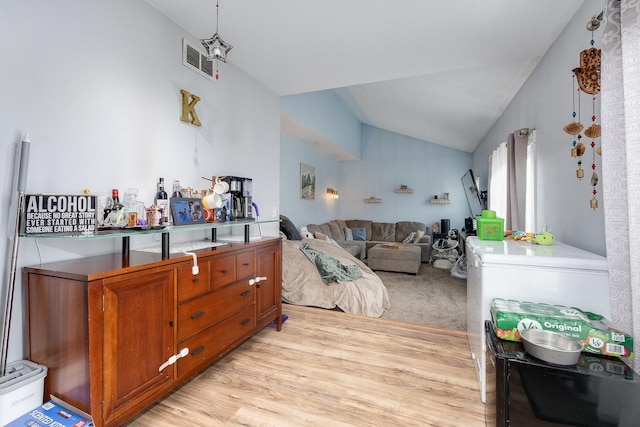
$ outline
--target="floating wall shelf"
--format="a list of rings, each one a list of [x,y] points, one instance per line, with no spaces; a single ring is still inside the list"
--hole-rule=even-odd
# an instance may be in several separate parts
[[[442,198],[443,199],[438,199],[432,198],[431,200],[430,198],[430,203],[435,204],[450,204],[451,200]]]
[[[394,193],[402,193],[409,194],[413,193],[413,189],[409,188],[396,188],[395,190],[394,188]]]
[[[372,196],[369,198],[364,199],[364,203],[371,204],[377,204],[382,202],[382,199],[378,198],[376,198],[373,196]]]

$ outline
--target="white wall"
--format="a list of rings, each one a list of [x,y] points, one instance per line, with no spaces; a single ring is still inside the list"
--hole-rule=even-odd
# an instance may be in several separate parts
[[[589,138],[582,138],[588,150],[582,160],[586,178],[580,180],[576,179],[577,159],[569,156],[574,138],[564,132],[563,127],[572,121],[572,70],[579,66],[579,53],[590,47],[591,32],[586,30],[586,23],[603,9],[603,1],[586,0],[583,6],[549,50],[538,66],[503,114],[473,154],[473,170],[482,180],[481,188],[486,188],[488,155],[497,145],[506,140],[507,134],[519,128],[528,127],[537,129],[537,207],[538,229],[525,231],[540,231],[545,225],[552,230],[557,240],[605,256],[604,229],[604,217],[603,213],[601,159],[596,154],[596,163],[600,181],[597,187],[600,209],[592,210],[589,204],[593,188],[590,184],[592,156]],[[591,125],[592,104],[590,95],[581,93],[581,121],[586,128]],[[602,28],[594,33],[595,47],[600,47]],[[596,109],[596,123],[600,123],[599,94]],[[601,144],[599,138],[595,142]]]
[[[220,81],[211,81],[183,66],[181,54],[183,36],[196,46],[199,38],[188,33],[142,1],[115,0],[98,2],[25,0],[18,2],[0,0],[0,97],[3,107],[0,117],[0,143],[3,155],[0,189],[0,202],[7,208],[14,192],[12,181],[14,152],[25,132],[29,132],[32,142],[26,193],[79,194],[86,188],[95,194],[109,194],[112,188],[119,188],[122,195],[127,187],[138,187],[140,199],[148,205],[153,201],[157,178],[162,176],[169,185],[176,178],[183,185],[203,189],[210,185],[200,177],[226,174],[253,177],[254,200],[260,207],[261,219],[277,218],[280,192],[280,104],[276,95],[233,65],[232,52],[230,63],[220,65]],[[22,238],[17,267],[120,250],[120,240],[81,241]],[[19,269],[8,361],[25,357],[26,343],[22,288]],[[200,128],[180,121],[181,106],[180,88],[202,97],[195,108],[203,124]],[[7,233],[8,208],[0,210],[0,252],[3,270],[3,308],[11,248]],[[131,242],[132,249],[158,242],[156,238],[134,238]],[[278,228],[276,223],[262,227],[264,234],[276,235]]]

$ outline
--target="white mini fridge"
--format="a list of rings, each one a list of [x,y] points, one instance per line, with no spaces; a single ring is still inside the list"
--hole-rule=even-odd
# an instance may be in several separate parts
[[[490,305],[493,298],[499,298],[561,305],[578,308],[602,315],[611,320],[611,312],[609,296],[609,279],[606,258],[559,242],[546,246],[516,240],[493,241],[479,240],[475,235],[466,239],[467,275],[467,334],[472,357],[475,362],[476,372],[480,387],[482,401],[486,403],[486,342],[484,320],[491,320]]]

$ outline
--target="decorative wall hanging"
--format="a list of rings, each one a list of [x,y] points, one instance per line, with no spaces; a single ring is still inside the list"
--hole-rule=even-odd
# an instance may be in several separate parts
[[[302,163],[300,163],[300,182],[301,198],[308,200],[315,200],[315,167]]]
[[[371,196],[371,197],[364,199],[364,203],[369,204],[378,204],[382,202],[382,199]]]
[[[579,86],[581,90],[588,94],[596,94],[600,92],[600,80],[601,50],[593,47],[582,51],[580,55],[580,59],[581,67],[573,69],[574,74],[576,75]]]
[[[189,92],[185,90],[181,89],[182,103],[181,115],[180,120],[184,122],[192,124],[196,126],[201,126],[201,123],[195,110],[195,105],[200,101],[200,97]]]
[[[597,95],[600,91],[601,59],[601,53],[600,49],[593,47],[595,43],[593,33],[598,28],[602,16],[602,12],[598,17],[594,16],[587,25],[587,29],[591,32],[590,48],[582,51],[580,55],[580,67],[572,69],[573,121],[564,127],[563,130],[574,137],[571,150],[571,156],[578,158],[577,164],[576,177],[581,180],[585,175],[582,165],[582,157],[586,152],[586,145],[581,141],[583,132],[585,136],[591,140],[590,144],[592,151],[592,161],[591,166],[592,172],[590,183],[592,187],[590,203],[590,207],[595,210],[598,206],[597,187],[599,179],[596,162],[596,154],[601,154],[601,148],[596,146],[595,139],[601,137],[601,126],[596,123],[596,109]],[[592,96],[592,109],[591,124],[585,131],[580,119],[580,101],[581,91]],[[577,95],[578,112],[576,115],[576,96]],[[577,81],[578,89],[574,86]]]
[[[233,46],[223,41],[218,32],[219,24],[219,3],[217,0],[216,5],[216,32],[210,39],[201,39],[202,44],[206,50],[207,54],[207,59],[211,61],[215,60],[216,64],[216,72],[215,79],[219,80],[218,65],[218,61],[221,60],[226,63],[227,61],[227,56],[229,52],[233,47]]]

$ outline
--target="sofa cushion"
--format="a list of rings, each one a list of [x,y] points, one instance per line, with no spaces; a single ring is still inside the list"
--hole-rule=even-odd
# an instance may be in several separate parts
[[[353,238],[353,234],[351,229],[347,227],[346,226],[344,230],[345,234],[345,239],[346,241],[350,241],[354,240]]]
[[[308,231],[312,233],[314,236],[319,232],[326,235],[330,235],[331,234],[329,226],[326,224],[308,224],[307,227]]]
[[[417,232],[413,231],[415,232],[412,232],[404,239],[402,243],[409,244],[415,243],[416,239]]]
[[[372,221],[368,220],[346,220],[346,226],[352,229],[357,228],[365,228],[366,232],[366,236],[365,240],[371,240],[371,234],[372,236],[371,227]]]
[[[356,228],[351,228],[353,239],[355,241],[366,241],[366,230],[365,228],[355,227]]]
[[[394,241],[401,242],[408,237],[411,232],[416,232],[420,230],[427,232],[425,224],[420,222],[408,221],[400,221],[396,223],[395,233],[395,237]]]
[[[376,222],[372,222],[371,226],[372,234],[370,240],[375,241],[385,241],[394,242],[396,231],[396,223]]]
[[[330,237],[328,235],[324,235],[326,234],[320,232],[316,232],[315,234],[315,238],[320,240],[331,241]]]
[[[336,221],[332,221],[328,223],[328,224],[330,231],[330,237],[336,241],[341,242],[346,240],[344,232],[344,228],[340,226],[340,224]]]

